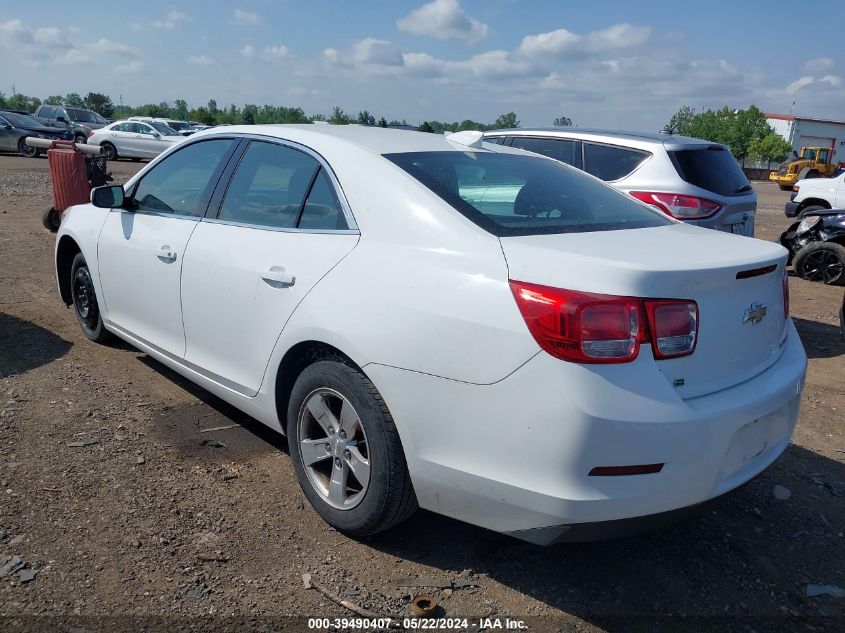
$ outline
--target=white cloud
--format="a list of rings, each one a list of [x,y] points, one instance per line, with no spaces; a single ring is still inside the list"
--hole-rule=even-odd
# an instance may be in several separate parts
[[[210,65],[214,63],[214,60],[209,57],[205,55],[191,55],[187,57],[187,62],[192,64],[199,65]]]
[[[104,55],[131,57],[138,56],[139,52],[137,48],[130,46],[104,38],[102,38],[87,46],[92,52]]]
[[[114,72],[124,74],[137,74],[142,72],[145,70],[146,66],[144,62],[136,60],[125,64],[114,67]]]
[[[651,32],[650,27],[639,27],[626,23],[620,23],[607,28],[589,33],[585,39],[585,44],[588,51],[593,52],[602,52],[635,47],[644,43],[649,39]]]
[[[287,59],[290,53],[289,48],[283,45],[267,46],[258,51],[253,45],[246,45],[240,49],[241,56],[247,59],[258,59],[267,62],[278,62]]]
[[[340,59],[338,50],[333,48],[328,48],[323,51],[322,56],[324,60],[333,63],[338,63]]]
[[[796,93],[802,88],[813,83],[816,79],[812,76],[803,76],[795,81],[789,84],[785,89],[787,93]]]
[[[192,21],[192,18],[187,14],[176,9],[172,9],[166,14],[164,19],[145,22],[134,22],[130,24],[130,29],[134,31],[142,31],[146,29],[167,30],[175,30],[179,25]]]
[[[403,65],[403,59],[400,51],[388,41],[371,38],[366,38],[358,42],[353,47],[353,58],[356,63],[360,65],[370,65],[399,66]]]
[[[840,86],[842,83],[842,78],[835,75],[830,74],[823,77],[818,80],[821,83],[829,83],[831,86],[836,87]]]
[[[0,24],[0,45],[11,47],[17,45],[33,45],[51,48],[70,48],[71,46],[63,31],[57,27],[48,27],[30,28],[17,18]]]
[[[236,8],[234,11],[232,20],[234,24],[242,26],[256,26],[263,23],[263,17],[259,14]]]
[[[534,35],[525,36],[520,45],[518,52],[530,56],[559,56],[570,51],[574,51],[583,38],[579,35],[571,32],[566,29],[561,28],[553,31]]]
[[[545,58],[559,57],[568,58],[577,58],[611,51],[640,46],[649,39],[651,32],[650,27],[640,27],[625,23],[621,23],[583,35],[574,33],[564,28],[548,32],[525,36],[517,50],[519,54],[530,57]]]
[[[240,49],[240,54],[247,59],[252,59],[255,55],[255,47],[252,45],[246,45]]]
[[[461,39],[472,42],[476,42],[485,39],[489,32],[489,26],[471,17],[461,8],[458,0],[434,0],[412,11],[406,16],[397,20],[396,25],[398,29],[412,34],[426,36],[438,39]]]
[[[809,71],[824,71],[833,68],[834,62],[830,57],[821,57],[808,60],[804,63],[804,68]]]

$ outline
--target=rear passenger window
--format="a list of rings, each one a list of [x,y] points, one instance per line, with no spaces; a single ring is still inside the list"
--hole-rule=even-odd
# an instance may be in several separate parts
[[[348,226],[334,188],[324,169],[320,168],[319,173],[306,200],[298,226],[301,229],[311,229],[334,230],[347,229]]]
[[[583,170],[605,181],[614,181],[626,176],[635,170],[650,154],[642,151],[619,147],[583,142],[583,149],[584,163]]]
[[[543,155],[575,167],[581,168],[581,155],[580,142],[572,140],[568,140],[548,138],[538,138],[514,136],[511,146]]]
[[[500,137],[485,137],[483,141],[495,144],[503,144],[506,137],[502,136],[498,136]]]
[[[242,157],[226,193],[219,214],[221,220],[278,228],[295,228],[300,208],[319,165],[315,159],[303,152],[284,146],[253,140]]]

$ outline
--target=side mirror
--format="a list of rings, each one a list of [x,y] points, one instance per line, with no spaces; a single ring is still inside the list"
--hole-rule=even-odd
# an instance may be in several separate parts
[[[60,116],[55,119],[59,122],[67,124],[67,120],[65,117],[61,116]]]
[[[103,186],[92,189],[91,194],[91,202],[95,207],[111,209],[114,208],[121,208],[125,200],[124,188],[120,185],[115,186]]]

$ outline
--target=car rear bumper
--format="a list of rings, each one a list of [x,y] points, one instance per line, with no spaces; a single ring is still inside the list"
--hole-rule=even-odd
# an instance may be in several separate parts
[[[781,358],[767,370],[742,384],[705,396],[682,400],[650,358],[627,365],[606,365],[601,372],[539,354],[505,379],[492,385],[474,385],[378,365],[364,367],[385,398],[400,431],[420,506],[461,520],[539,543],[550,543],[579,533],[589,535],[590,525],[665,513],[703,503],[745,483],[770,465],[786,449],[796,423],[807,360],[796,331],[790,321]],[[620,466],[664,463],[659,473],[628,476],[589,476],[596,466]]]

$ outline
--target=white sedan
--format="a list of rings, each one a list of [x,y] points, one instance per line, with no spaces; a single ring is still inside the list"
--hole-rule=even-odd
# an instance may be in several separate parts
[[[481,142],[480,132],[439,135],[355,126],[231,126],[197,133],[154,161],[123,186],[94,189],[92,202],[66,211],[58,236],[55,261],[61,300],[73,306],[85,336],[101,343],[116,335],[288,437],[293,468],[309,501],[328,523],[351,536],[369,535],[397,524],[420,507],[538,543],[602,537],[721,495],[756,476],[784,452],[796,423],[807,359],[789,314],[785,250],[778,245],[681,224],[576,169],[537,155]]]
[[[137,160],[143,158],[154,158],[177,143],[181,142],[185,138],[165,124],[153,121],[146,122],[134,121],[118,121],[95,131],[87,140],[88,144],[101,146],[103,154],[108,160],[116,160],[120,158],[131,158]]]

